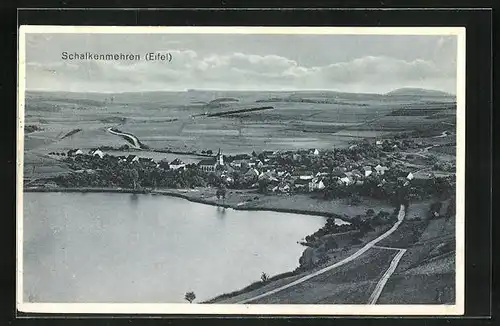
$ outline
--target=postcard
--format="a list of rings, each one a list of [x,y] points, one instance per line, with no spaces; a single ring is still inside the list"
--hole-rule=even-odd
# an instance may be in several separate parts
[[[48,26],[20,26],[18,73],[17,310],[36,313],[107,313],[257,315],[460,315],[464,313],[465,29],[442,27],[423,28],[349,27],[161,27]]]

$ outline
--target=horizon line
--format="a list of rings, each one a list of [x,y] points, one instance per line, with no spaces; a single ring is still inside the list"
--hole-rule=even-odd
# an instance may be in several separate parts
[[[180,90],[148,90],[126,91],[112,91],[108,92],[100,91],[82,91],[60,90],[38,89],[31,89],[25,88],[24,92],[64,93],[72,93],[110,94],[144,93],[177,93],[200,92],[327,92],[338,93],[357,94],[382,95],[387,95],[392,92],[398,90],[419,90],[445,93],[439,96],[448,96],[457,97],[456,93],[454,93],[437,89],[416,87],[399,87],[386,92],[376,92],[362,91],[358,92],[329,89],[262,89],[258,90],[248,89],[199,89],[196,88]]]

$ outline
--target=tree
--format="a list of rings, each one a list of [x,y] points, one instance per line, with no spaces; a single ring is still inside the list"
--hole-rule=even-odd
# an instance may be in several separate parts
[[[267,283],[265,282],[269,281],[269,276],[264,272],[262,272],[261,276],[261,280],[263,283]]]
[[[138,172],[136,168],[131,168],[126,171],[127,173],[127,175],[131,182],[133,186],[133,189],[135,189],[137,188],[137,184],[139,177],[139,176]]]
[[[266,193],[267,191],[268,183],[269,185],[269,180],[265,178],[263,178],[258,181],[258,192],[261,193]]]
[[[190,303],[192,303],[196,298],[196,296],[194,292],[190,291],[191,292],[186,292],[185,296],[185,300],[186,300]]]
[[[226,194],[226,190],[224,186],[220,186],[217,190],[216,193],[217,199],[221,199],[221,197],[224,201],[225,200]]]

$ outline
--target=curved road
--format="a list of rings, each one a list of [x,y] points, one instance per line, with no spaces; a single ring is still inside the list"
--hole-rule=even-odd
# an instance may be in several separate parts
[[[401,205],[398,215],[398,221],[387,231],[375,239],[366,244],[366,245],[352,255],[336,263],[331,265],[312,273],[292,282],[254,297],[238,302],[239,304],[248,303],[255,300],[263,298],[276,293],[283,290],[302,283],[314,277],[322,274],[326,272],[330,271],[356,259],[367,251],[373,247],[379,242],[383,240],[397,230],[400,225],[403,221],[405,216],[405,209],[404,205]],[[386,277],[388,278],[392,272]],[[399,262],[399,259],[396,261]]]
[[[117,132],[113,130],[112,131],[112,127],[108,128],[107,129],[107,130],[109,133],[123,137],[125,137],[132,140],[134,144],[133,146],[138,149],[141,149],[141,146],[138,139],[134,135],[126,133],[121,132]]]

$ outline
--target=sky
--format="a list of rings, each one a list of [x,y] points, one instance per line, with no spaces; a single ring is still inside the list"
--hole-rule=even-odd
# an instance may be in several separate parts
[[[41,34],[26,34],[26,90],[90,92],[184,91],[188,89],[247,90],[328,90],[367,93],[385,93],[401,87],[418,87],[456,93],[457,53],[457,40],[455,36],[424,35],[299,35],[285,34],[277,35],[255,34]],[[94,61],[62,60],[63,51],[70,53],[128,53],[141,55],[140,61]],[[146,61],[142,58],[149,52],[171,53],[171,62]]]

